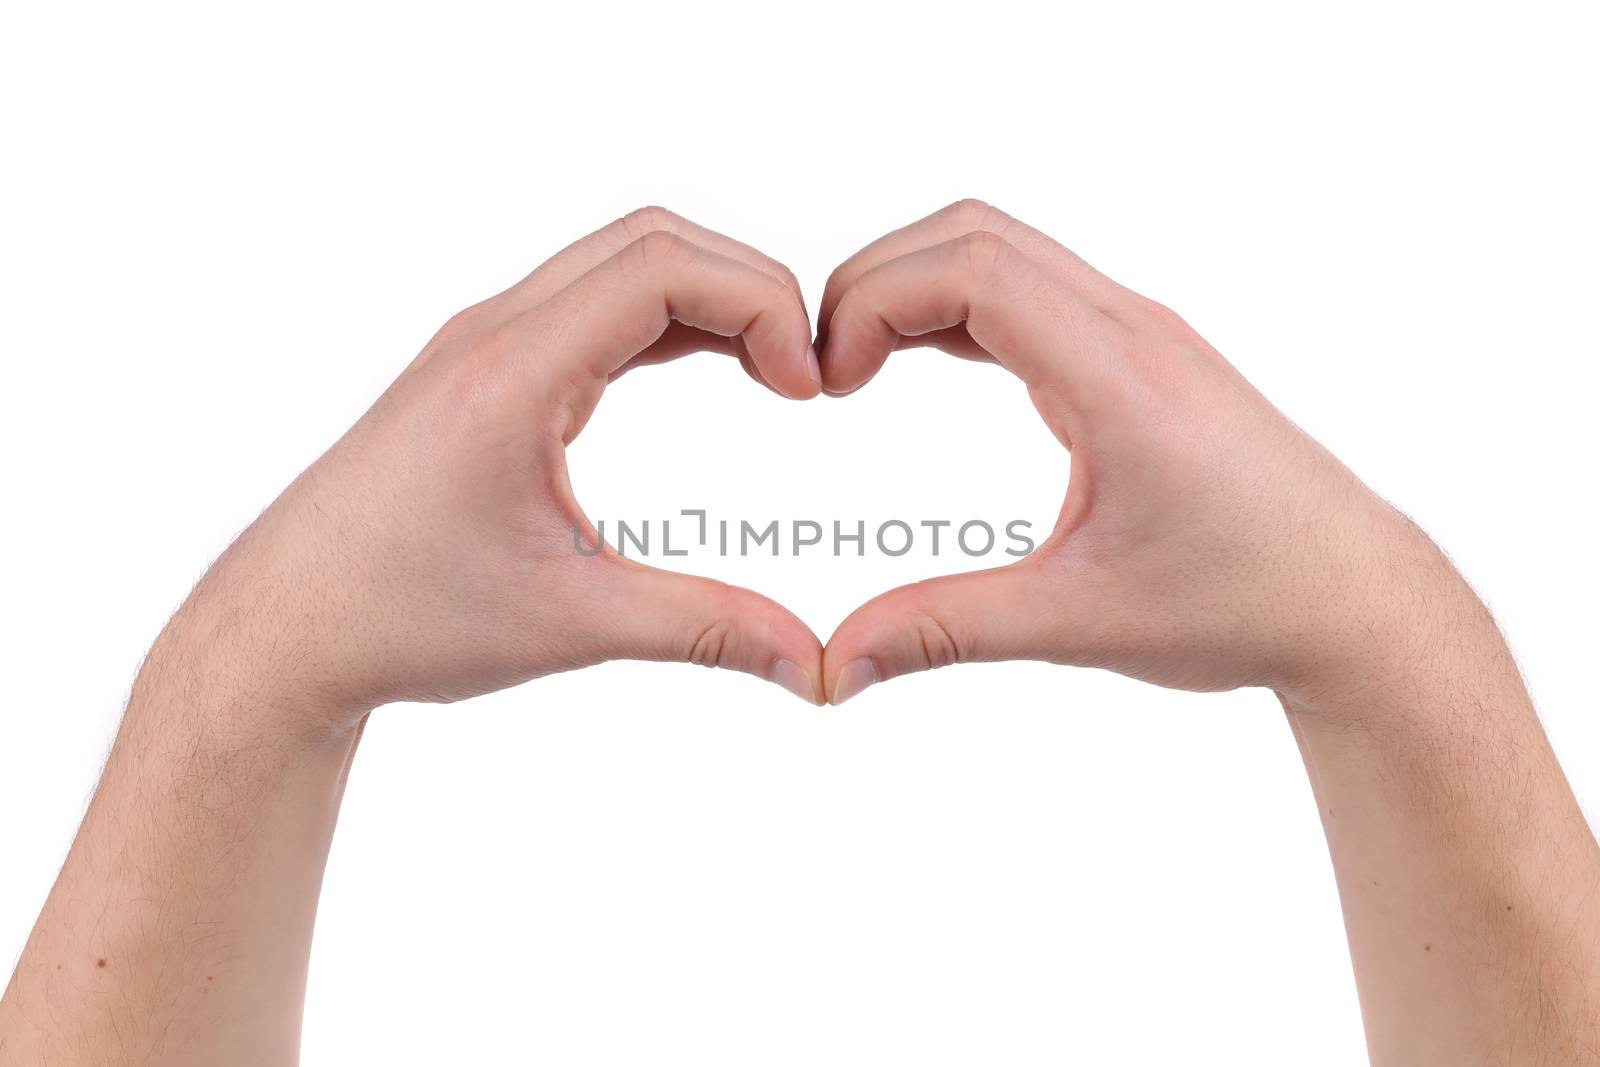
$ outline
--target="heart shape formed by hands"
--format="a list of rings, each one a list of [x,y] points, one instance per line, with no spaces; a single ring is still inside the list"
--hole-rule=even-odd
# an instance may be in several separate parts
[[[767,255],[659,209],[642,209],[569,246],[512,288],[455,316],[347,436],[292,486],[257,526],[296,525],[287,541],[316,551],[273,555],[271,573],[325,593],[303,671],[324,690],[337,686],[352,714],[391,700],[451,700],[613,658],[684,660],[756,673],[815,703],[845,701],[877,681],[962,661],[1024,658],[1111,669],[1166,685],[1205,690],[1267,684],[1284,691],[1312,687],[1319,672],[1369,638],[1358,616],[1342,617],[1300,591],[1372,563],[1353,547],[1374,539],[1340,534],[1353,524],[1394,525],[1394,514],[1275,409],[1177,315],[1113,282],[1044,234],[978,201],[962,201],[869,244],[834,270],[822,297],[815,340],[795,276]],[[932,579],[881,594],[848,616],[824,646],[802,621],[767,597],[703,578],[657,570],[606,549],[594,556],[573,552],[574,524],[595,535],[572,495],[564,455],[611,380],[633,368],[708,349],[733,355],[755,380],[792,399],[848,395],[871,379],[895,349],[920,345],[998,364],[1022,379],[1047,426],[1074,456],[1070,483],[1054,530],[1030,556],[1005,567]]]
[[[1001,568],[936,578],[883,593],[856,610],[840,625],[823,650],[819,692],[800,660],[776,655],[772,677],[803,697],[841,703],[879,680],[968,660],[1032,659],[1113,669],[1160,684],[1201,690],[1263,683],[1290,688],[1317,664],[1296,661],[1294,643],[1255,635],[1304,633],[1319,623],[1315,606],[1275,592],[1291,567],[1338,568],[1357,564],[1328,541],[1329,491],[1367,500],[1353,478],[1258,395],[1211,346],[1173,312],[1122,287],[1040,232],[981,202],[968,199],[875,241],[839,265],[825,285],[813,349],[825,393],[841,398],[864,386],[898,347],[934,347],[959,357],[997,362],[1024,381],[1041,416],[1063,446],[1075,452],[1071,481],[1053,533],[1028,558]],[[760,342],[729,345],[756,379],[766,382]],[[1267,472],[1298,472],[1264,495]],[[790,287],[794,277],[765,259],[763,265]],[[1381,509],[1355,508],[1374,522],[1391,521]],[[663,214],[653,221],[673,229],[690,225]],[[1296,548],[1321,541],[1319,553]]]

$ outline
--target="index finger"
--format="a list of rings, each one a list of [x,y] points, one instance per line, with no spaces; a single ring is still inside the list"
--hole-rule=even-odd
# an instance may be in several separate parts
[[[940,337],[959,325],[993,358],[1032,387],[1052,387],[1076,395],[1104,380],[1110,357],[1122,341],[1123,327],[1091,304],[1072,287],[1053,278],[992,232],[976,231],[959,238],[907,253],[867,270],[838,296],[821,356],[824,387],[832,393],[850,392],[875,375],[903,338]]]
[[[792,291],[796,300],[802,299],[799,282],[786,265],[749,245],[703,226],[662,207],[648,206],[631,212],[565,247],[500,296],[511,312],[526,310],[552,297],[589,271],[648,234],[662,232],[685,238],[695,244],[744,263],[777,279]]]
[[[1113,317],[1132,316],[1142,298],[1098,271],[1076,254],[1042,232],[990,205],[976,199],[964,199],[873,241],[840,264],[827,280],[818,313],[819,345],[825,340],[829,322],[843,293],[867,271],[894,258],[973,233],[991,233],[1002,238],[1062,282],[1076,288],[1092,306]]]
[[[809,322],[804,309],[784,282],[743,262],[662,231],[652,231],[590,270],[549,300],[517,317],[505,327],[521,348],[553,342],[559,351],[551,354],[572,370],[603,381],[662,336],[673,321],[723,337],[741,339],[754,365],[775,390],[790,398],[803,399],[817,395],[821,382],[813,376]]]

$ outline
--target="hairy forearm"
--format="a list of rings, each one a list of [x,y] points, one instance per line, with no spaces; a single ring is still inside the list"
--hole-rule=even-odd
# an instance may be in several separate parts
[[[306,968],[317,895],[342,791],[360,728],[301,732],[287,726],[307,710],[273,681],[283,673],[270,659],[233,654],[245,635],[203,588],[156,643],[138,680],[93,802],[0,1005],[0,1042],[10,1062],[122,1064],[288,1064],[296,1058]]]
[[[1408,636],[1391,638],[1373,655],[1374,674],[1311,698],[1284,695],[1283,700],[1313,784],[1338,879],[1373,1061],[1377,1065],[1592,1063],[1600,1053],[1600,853],[1559,767],[1509,653],[1487,612],[1454,573],[1423,567],[1430,584],[1406,622]]]

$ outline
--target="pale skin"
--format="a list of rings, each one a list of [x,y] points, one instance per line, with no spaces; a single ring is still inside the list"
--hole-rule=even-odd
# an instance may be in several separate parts
[[[290,487],[213,567],[150,650],[90,810],[0,1004],[0,1056],[5,1062],[77,1064],[295,1063],[316,899],[344,785],[367,715],[387,702],[457,700],[613,658],[688,660],[757,674],[814,703],[839,703],[898,675],[969,660],[1027,659],[1106,668],[1164,686],[1205,691],[1259,686],[1277,693],[1302,751],[1334,860],[1373,1064],[1574,1064],[1600,1061],[1600,855],[1490,615],[1427,537],[1288,421],[1176,315],[1105,278],[1056,242],[993,208],[968,200],[886,236],[841,264],[824,291],[815,346],[795,278],[773,259],[656,208],[636,212],[565,249],[522,282],[451,320],[352,430]],[[567,482],[564,455],[612,376],[705,348],[734,355],[757,381],[792,399],[846,394],[868,382],[894,349],[918,345],[994,362],[1021,378],[1073,465],[1058,526],[1030,557],[1008,567],[898,588],[863,605],[823,644],[785,608],[748,591],[572,550],[571,523],[583,521]]]

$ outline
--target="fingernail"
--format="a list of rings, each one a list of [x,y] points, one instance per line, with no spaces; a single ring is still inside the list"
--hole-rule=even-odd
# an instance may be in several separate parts
[[[819,361],[815,345],[808,345],[807,354],[807,365],[808,377],[812,384],[820,386],[822,380]]]
[[[817,698],[815,689],[808,675],[796,664],[785,659],[779,659],[774,664],[771,677],[772,681],[812,705],[817,705],[821,703]]]
[[[880,680],[876,666],[870,658],[858,658],[845,665],[838,677],[834,689],[833,703],[838,706]]]

